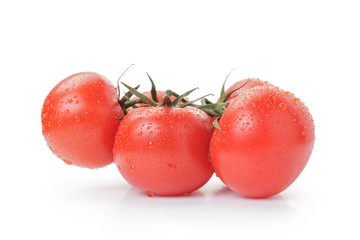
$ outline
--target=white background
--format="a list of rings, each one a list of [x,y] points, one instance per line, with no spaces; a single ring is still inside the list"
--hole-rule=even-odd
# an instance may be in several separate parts
[[[359,239],[359,217],[360,213],[359,180],[360,159],[359,154],[359,116],[360,18],[358,1],[187,1],[10,1],[0,0],[0,7],[0,99],[0,127],[1,149],[0,182],[1,186],[0,209],[0,239],[225,239],[311,239]],[[160,89],[171,88],[181,92],[199,85],[200,89],[194,97],[210,92],[218,94],[224,78],[233,67],[237,69],[228,81],[228,85],[246,77],[259,77],[292,92],[308,105],[316,123],[316,139],[314,151],[306,168],[293,185],[278,196],[264,200],[245,199],[231,192],[215,177],[200,190],[187,197],[151,198],[132,188],[124,181],[114,165],[98,170],[89,170],[66,165],[51,154],[41,134],[40,111],[46,95],[56,83],[75,72],[94,71],[105,75],[114,83],[123,70],[132,63],[136,64],[123,79],[130,84],[141,83],[144,91],[150,88],[145,72],[149,72]]]

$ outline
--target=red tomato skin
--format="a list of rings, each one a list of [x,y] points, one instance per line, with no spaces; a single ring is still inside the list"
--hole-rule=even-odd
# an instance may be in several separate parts
[[[292,94],[271,86],[258,86],[248,90],[236,99],[232,103],[226,110],[219,123],[221,130],[216,129],[212,137],[210,151],[213,167],[218,177],[233,191],[248,198],[266,198],[282,192],[299,176],[307,163],[313,149],[315,137],[313,120],[306,106]]]
[[[247,78],[249,79],[244,79],[239,81],[235,83],[231,86],[225,91],[225,96],[229,93],[237,88],[241,87],[241,88],[232,93],[226,102],[228,102],[230,103],[243,93],[247,90],[257,86],[262,86],[264,85],[271,86],[271,84],[265,81],[255,78]]]
[[[178,108],[174,107],[147,107],[145,108],[138,108],[131,111],[126,115],[120,125],[116,135],[114,147],[114,161],[123,177],[133,186],[152,195],[160,195],[165,196],[180,195],[190,193],[198,189],[206,183],[212,175],[213,171],[209,158],[209,145],[213,130],[211,119],[207,114],[193,107]]]
[[[42,109],[41,117],[43,134],[48,145],[54,154],[66,163],[81,167],[92,168],[97,168],[105,166],[113,162],[112,150],[115,136],[120,121],[114,117],[123,117],[123,112],[118,103],[118,99],[115,87],[106,78],[99,74],[91,72],[82,72],[70,76],[62,81],[54,87],[45,99]]]

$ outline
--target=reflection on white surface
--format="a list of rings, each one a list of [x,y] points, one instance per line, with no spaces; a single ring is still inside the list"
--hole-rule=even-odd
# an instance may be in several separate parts
[[[140,224],[150,229],[155,226],[172,227],[186,224],[187,228],[204,227],[204,228],[211,227],[215,230],[220,221],[230,227],[244,228],[251,225],[267,224],[272,225],[276,220],[285,221],[289,220],[294,215],[294,211],[283,197],[279,195],[268,199],[246,199],[233,192],[223,185],[213,183],[201,190],[195,192],[187,196],[173,197],[147,197],[146,194],[134,188],[130,188],[123,197],[119,200],[117,212],[121,223],[132,226]]]

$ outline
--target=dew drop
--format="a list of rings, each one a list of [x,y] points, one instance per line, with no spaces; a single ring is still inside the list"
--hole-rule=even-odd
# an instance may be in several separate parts
[[[149,197],[153,197],[154,195],[155,194],[151,191],[146,191],[146,195]]]
[[[174,164],[168,164],[168,167],[169,169],[174,171],[175,169],[176,171],[176,165]]]
[[[68,165],[72,165],[72,162],[71,162],[67,160],[63,160],[64,163]]]
[[[130,163],[130,159],[128,158],[126,158],[126,161],[129,165]]]
[[[68,103],[73,103],[73,99],[68,99]]]
[[[65,112],[67,114],[69,114],[69,109],[66,109]]]
[[[281,109],[285,111],[286,109],[287,111],[287,105],[284,103],[280,103],[279,106]]]
[[[153,143],[152,141],[149,141],[148,144],[149,147],[152,147]]]
[[[136,167],[133,165],[131,165],[131,169],[132,171],[136,171]]]
[[[294,100],[296,103],[300,103],[301,102],[299,98],[295,98]]]

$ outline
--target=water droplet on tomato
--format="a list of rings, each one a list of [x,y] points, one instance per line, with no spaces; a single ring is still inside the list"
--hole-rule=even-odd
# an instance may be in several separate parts
[[[77,114],[75,117],[75,122],[80,122],[80,118]]]
[[[71,162],[67,160],[63,160],[64,163],[68,165],[72,165],[72,162]]]
[[[72,103],[73,101],[73,99],[68,99],[68,103]]]
[[[131,165],[131,169],[132,171],[136,171],[136,167],[133,165]]]
[[[125,158],[127,159],[125,160],[129,165],[131,163],[129,158]]]
[[[174,164],[168,164],[168,167],[169,169],[174,171],[175,169],[176,171],[176,165]]]
[[[119,166],[117,166],[118,170],[121,171],[121,167]]]
[[[300,103],[301,102],[299,98],[295,98],[294,100],[296,103]]]
[[[279,106],[281,109],[285,111],[286,109],[287,111],[287,105],[284,103],[280,103]]]
[[[306,131],[302,131],[301,133],[304,137],[306,135],[305,132]]]
[[[148,146],[151,147],[152,147],[153,143],[151,140],[148,142]]]
[[[65,112],[67,114],[69,114],[69,109],[66,109]]]
[[[146,191],[146,195],[149,197],[153,197],[154,195],[155,194],[151,191]]]

